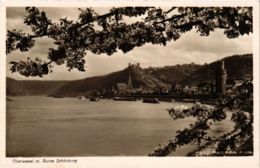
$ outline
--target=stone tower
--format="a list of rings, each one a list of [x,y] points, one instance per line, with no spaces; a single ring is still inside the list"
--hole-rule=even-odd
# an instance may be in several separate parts
[[[226,85],[227,75],[226,70],[224,65],[224,61],[219,61],[216,69],[216,79],[215,83],[216,89],[216,95],[225,95],[226,93]]]
[[[131,73],[129,73],[128,85],[127,85],[129,90],[133,89],[132,88],[132,84]]]

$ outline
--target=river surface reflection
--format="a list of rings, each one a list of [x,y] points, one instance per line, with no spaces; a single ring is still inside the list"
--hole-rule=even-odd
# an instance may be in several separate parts
[[[102,100],[98,102],[91,102],[88,100],[81,100],[74,98],[53,98],[41,96],[21,96],[17,97],[10,97],[13,101],[7,101],[7,156],[147,156],[159,143],[168,142],[169,139],[173,138],[177,130],[186,127],[195,121],[193,118],[189,118],[180,120],[174,120],[170,118],[166,109],[182,105],[191,106],[189,103],[171,102],[162,102],[159,104],[142,103],[141,101],[124,101]],[[180,156],[186,155],[189,152],[197,147],[196,145],[190,145],[175,152],[171,155]],[[213,130],[216,134],[228,131],[227,126],[231,122],[224,122],[215,126]]]

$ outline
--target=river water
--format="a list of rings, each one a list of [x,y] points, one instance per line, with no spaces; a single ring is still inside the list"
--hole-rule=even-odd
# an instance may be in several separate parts
[[[81,100],[74,98],[53,98],[41,96],[22,96],[18,97],[9,97],[14,101],[7,101],[7,156],[147,156],[159,144],[165,142],[174,137],[176,131],[187,126],[195,121],[193,118],[189,118],[180,120],[174,120],[170,118],[166,109],[183,105],[188,106],[192,105],[188,103],[170,102],[162,102],[158,104],[143,103],[140,101],[124,101],[102,100],[98,102],[91,102],[87,100]],[[213,128],[213,133],[217,135],[232,129],[230,121],[215,124]],[[197,145],[190,145],[171,154],[174,156],[182,156],[195,149]]]

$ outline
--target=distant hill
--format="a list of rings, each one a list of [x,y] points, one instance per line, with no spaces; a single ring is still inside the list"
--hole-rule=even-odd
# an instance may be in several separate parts
[[[243,55],[236,55],[229,57],[227,57],[223,59],[225,64],[225,68],[227,72],[227,78],[228,80],[237,79],[244,79],[242,78],[248,77],[252,78],[253,76],[253,55],[251,54],[247,54]],[[215,70],[217,66],[217,61],[210,64],[205,65],[181,81],[181,83],[186,84],[197,84],[204,81],[211,81],[215,80]]]
[[[164,87],[168,85],[150,74],[145,72],[141,68],[136,65],[131,65],[131,66],[121,71],[116,72],[108,74],[108,75],[92,77],[81,80],[72,81],[67,83],[60,88],[54,92],[53,91],[52,95],[57,96],[57,95],[68,96],[74,96],[80,94],[78,93],[82,93],[93,90],[106,89],[112,89],[112,87],[116,87],[117,83],[127,83],[130,75],[132,80],[133,87],[138,88],[142,87],[144,88],[148,88],[152,89],[156,87]]]
[[[143,70],[149,73],[153,76],[166,83],[170,83],[172,84],[176,82],[178,82],[178,83],[182,81],[199,69],[203,66],[202,65],[198,65],[193,63],[192,64],[188,64],[169,66],[162,67],[158,68],[148,68]]]
[[[41,95],[64,96],[77,96],[81,93],[89,91],[104,89],[111,89],[112,87],[116,87],[116,83],[128,83],[129,73],[131,76],[133,87],[138,88],[146,88],[151,89],[155,88],[168,86],[176,82],[191,85],[196,85],[201,82],[206,81],[213,81],[215,78],[215,70],[217,65],[217,61],[212,63],[203,65],[189,64],[171,66],[161,67],[152,67],[143,69],[136,65],[132,65],[128,67],[121,71],[114,72],[106,75],[87,78],[81,80],[69,81],[20,81],[7,78],[7,95]],[[228,79],[240,79],[246,77],[253,77],[253,58],[252,54],[247,54],[245,55],[237,55],[229,57],[224,58],[225,64],[225,68],[227,69]]]
[[[66,81],[36,81],[20,80],[16,80],[9,78],[7,78],[6,81],[6,94],[15,96],[16,95],[46,95],[50,94],[66,83]]]

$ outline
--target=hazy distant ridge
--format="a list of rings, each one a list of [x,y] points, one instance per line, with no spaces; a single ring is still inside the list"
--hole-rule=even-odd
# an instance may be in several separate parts
[[[154,67],[143,69],[133,65],[128,68],[128,67],[123,70],[112,73],[106,75],[87,78],[81,80],[69,81],[20,81],[8,78],[7,79],[7,95],[44,95],[67,96],[76,96],[81,93],[93,90],[108,89],[115,87],[117,83],[127,83],[130,74],[132,79],[133,87],[153,88],[158,87],[168,86],[176,82],[190,85],[191,84],[195,85],[203,81],[209,81],[214,80],[215,74],[216,62],[211,63],[203,65],[189,64],[170,66],[156,68],[152,68]],[[226,70],[227,68],[228,79],[235,79],[242,78],[246,76],[252,76],[253,71],[252,67],[253,63],[252,54],[247,54],[243,55],[237,55],[229,57],[224,58],[225,64]]]
[[[48,95],[50,94],[66,83],[66,81],[40,81],[32,80],[34,81],[22,80],[16,80],[9,78],[7,78],[6,81],[6,94],[9,95]]]

